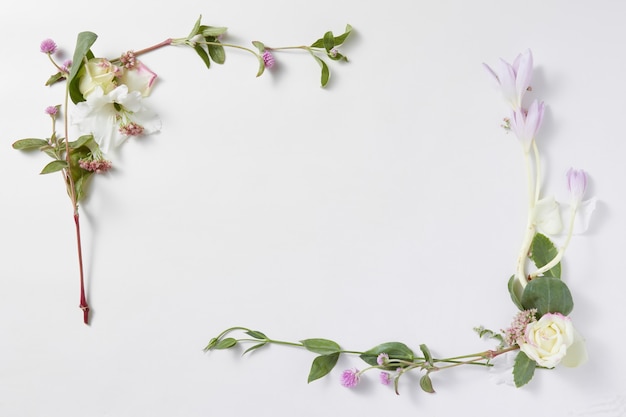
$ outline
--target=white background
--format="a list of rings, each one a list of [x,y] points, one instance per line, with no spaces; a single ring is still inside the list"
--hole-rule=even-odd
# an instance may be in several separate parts
[[[0,15],[2,54],[0,165],[2,212],[0,221],[0,415],[4,416],[281,416],[354,415],[623,416],[626,381],[623,374],[624,316],[624,152],[626,6],[621,1],[371,1],[154,1],[144,4],[23,1]],[[275,346],[241,358],[241,350],[202,353],[203,346],[223,329],[238,325],[258,329],[275,338],[294,341],[315,337],[334,339],[346,349],[365,350],[385,341],[403,341],[416,350],[425,342],[437,357],[458,355],[492,348],[473,334],[472,327],[506,328],[516,311],[506,291],[525,225],[525,179],[521,146],[499,126],[508,108],[481,64],[511,59],[531,47],[536,65],[532,96],[546,101],[547,114],[538,139],[545,173],[544,192],[566,201],[565,171],[571,166],[586,169],[590,176],[589,194],[600,199],[589,233],[574,238],[564,260],[564,275],[577,303],[571,317],[586,339],[591,360],[581,368],[540,371],[522,390],[492,383],[487,369],[463,368],[433,374],[436,395],[420,392],[417,375],[404,377],[398,397],[369,372],[355,390],[339,385],[341,369],[364,366],[356,357],[344,357],[328,378],[306,384],[312,352]],[[328,89],[319,88],[319,66],[305,53],[276,53],[278,66],[257,79],[255,58],[243,52],[227,50],[227,64],[207,70],[191,49],[168,47],[142,58],[160,77],[147,104],[158,112],[164,126],[159,134],[128,142],[112,158],[116,170],[93,181],[89,199],[81,206],[85,259],[92,323],[85,327],[78,305],[78,277],[71,207],[59,175],[37,175],[48,159],[42,154],[29,155],[10,149],[14,139],[49,136],[50,124],[43,108],[62,102],[63,88],[42,85],[53,70],[38,47],[49,36],[70,56],[79,31],[90,30],[100,35],[92,50],[98,56],[113,57],[126,50],[146,48],[167,38],[186,36],[200,13],[205,24],[229,27],[228,41],[245,45],[256,39],[272,46],[310,44],[328,30],[341,33],[348,22],[356,29],[342,49],[350,63],[330,63],[332,77]]]

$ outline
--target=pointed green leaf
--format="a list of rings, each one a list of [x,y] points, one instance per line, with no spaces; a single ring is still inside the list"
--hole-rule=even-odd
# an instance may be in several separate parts
[[[386,353],[390,359],[398,359],[408,361],[413,361],[415,358],[413,351],[405,344],[398,342],[388,342],[379,345],[367,351],[360,355],[361,359],[370,365],[375,366],[377,365],[377,358],[379,354]]]
[[[46,174],[56,172],[68,167],[67,161],[63,160],[54,160],[46,165],[39,174]]]
[[[335,46],[334,37],[332,32],[330,31],[329,31],[324,34],[323,41],[324,49],[328,52]]]
[[[262,347],[266,345],[268,343],[266,342],[261,342],[263,343],[259,343],[247,349],[243,352],[242,356],[252,351]]]
[[[308,383],[323,377],[327,375],[334,367],[339,359],[340,353],[334,353],[327,355],[322,355],[315,358],[312,364],[308,378]]]
[[[352,30],[352,26],[349,24],[347,24],[344,32],[342,35],[335,37],[334,42],[335,42],[335,46],[341,45],[347,38],[350,34]]]
[[[74,53],[72,61],[72,65],[67,79],[69,84],[70,97],[75,104],[85,100],[79,88],[78,77],[79,72],[84,68],[84,58],[90,59],[93,58],[93,53],[91,53],[90,49],[97,39],[97,35],[92,32],[82,32],[78,34],[76,47]]]
[[[428,374],[424,374],[420,379],[419,383],[422,390],[428,393],[435,393],[435,391],[433,387],[431,379]]]
[[[265,63],[261,55],[257,56],[257,57],[259,64],[258,70],[256,76],[257,77],[259,77],[264,73],[265,69]]]
[[[45,85],[48,86],[52,85],[56,83],[65,79],[65,74],[61,72],[56,72],[58,73],[51,75],[47,81],[46,81]]]
[[[213,348],[218,350],[231,348],[237,344],[237,340],[233,338],[225,338],[216,343]]]
[[[199,33],[202,15],[200,15],[198,19],[196,21],[192,29],[187,38],[190,39],[192,38]]]
[[[248,335],[256,339],[265,340],[267,340],[268,339],[266,335],[263,333],[259,331],[248,330],[248,331],[244,332]]]
[[[202,35],[205,37],[209,36],[213,37],[217,37],[223,34],[227,31],[227,27],[221,27],[203,26],[202,29]]]
[[[530,359],[525,353],[520,351],[516,357],[514,364],[513,372],[514,378],[514,383],[518,388],[528,383],[533,377],[536,366],[536,362]]]
[[[314,338],[300,341],[305,349],[318,354],[327,355],[340,352],[341,350],[340,346],[336,342],[326,339]]]
[[[224,64],[226,56],[225,55],[225,51],[223,46],[219,45],[209,44],[208,46],[207,44],[209,54],[211,58],[215,63],[220,64]]]
[[[77,149],[83,146],[85,146],[89,147],[89,145],[97,144],[94,140],[94,139],[93,135],[89,134],[88,135],[84,135],[80,136],[77,140],[69,142],[69,147],[73,149]]]
[[[548,263],[558,255],[558,251],[550,239],[543,234],[537,233],[533,239],[530,250],[530,257],[539,269]],[[561,278],[561,264],[559,263],[549,270],[543,273],[543,276]]]
[[[425,344],[421,344],[420,347],[421,352],[423,353],[425,362],[429,363],[431,365],[429,366],[433,366],[433,361],[432,356],[428,348]]]
[[[44,147],[48,146],[48,142],[46,140],[33,138],[22,139],[17,141],[12,144],[12,147],[17,150],[29,151],[34,150],[38,150]]]
[[[260,53],[263,53],[265,50],[266,49],[264,44],[262,42],[258,41],[252,41],[252,44],[258,49]]]
[[[203,350],[206,352],[214,348],[215,346],[218,342],[218,338],[212,338],[207,345]]]
[[[328,82],[330,75],[329,69],[326,63],[312,52],[310,52],[313,57],[318,63],[321,67],[321,84],[323,88]]]
[[[570,292],[566,284],[558,278],[552,277],[539,277],[530,281],[525,288],[521,300],[523,309],[527,309],[536,308],[538,316],[540,317],[547,313],[560,313],[567,316],[573,309],[573,300]]]
[[[520,300],[522,295],[523,289],[521,285],[514,275],[509,279],[508,288],[511,298],[513,302],[520,310],[525,310]]]
[[[207,68],[210,68],[210,60],[208,55],[202,45],[196,44],[193,48],[200,57],[205,64]]]

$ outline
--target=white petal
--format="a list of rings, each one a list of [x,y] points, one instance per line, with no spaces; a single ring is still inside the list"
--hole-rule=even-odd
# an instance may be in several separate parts
[[[513,371],[514,363],[517,352],[511,351],[500,355],[491,360],[492,367],[489,368],[489,379],[494,383],[499,385],[503,384],[511,386],[514,386],[514,380]]]
[[[563,227],[562,223],[559,203],[552,197],[547,197],[538,201],[535,206],[534,213],[534,221],[539,231],[546,234],[553,235],[560,233]]]
[[[561,364],[566,367],[576,367],[583,364],[588,360],[588,356],[584,340],[578,331],[574,330],[574,340],[572,344],[567,348],[567,352],[565,356],[561,361]]]
[[[591,199],[584,201],[579,205],[574,223],[574,234],[581,234],[587,231],[589,226],[591,217],[596,207],[597,201],[596,197],[592,197]]]

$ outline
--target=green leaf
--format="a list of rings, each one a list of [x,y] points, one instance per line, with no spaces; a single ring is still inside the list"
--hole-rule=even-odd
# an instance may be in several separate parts
[[[259,343],[247,349],[243,352],[242,356],[252,351],[262,347],[266,345],[268,343],[266,342],[261,342],[263,343]]]
[[[509,280],[508,284],[508,288],[511,298],[513,302],[520,310],[525,310],[520,300],[522,295],[523,289],[520,283],[516,278],[514,274]]]
[[[266,335],[259,331],[248,330],[248,331],[244,332],[248,335],[256,339],[265,340],[267,340],[268,339]]]
[[[189,39],[193,37],[199,33],[202,15],[200,15],[198,19],[196,21],[190,33],[187,38]]]
[[[258,70],[256,76],[257,77],[261,76],[264,73],[265,69],[265,63],[262,57],[263,56],[257,56],[257,57],[259,64]]]
[[[260,53],[263,53],[265,50],[266,49],[264,44],[262,42],[258,41],[252,41],[252,44],[258,49]]]
[[[77,76],[79,72],[84,66],[84,58],[90,59],[94,57],[90,50],[91,46],[95,43],[97,36],[94,32],[80,32],[77,38],[77,42],[72,61],[73,64],[70,69],[68,80],[71,99],[75,104],[85,100],[79,89],[78,82],[79,77]]]
[[[335,46],[334,37],[332,32],[330,31],[329,31],[324,34],[323,41],[324,49],[328,52]]]
[[[378,355],[382,353],[386,353],[390,359],[398,359],[408,361],[413,361],[415,358],[413,351],[405,344],[398,342],[388,342],[379,345],[367,351],[360,355],[361,359],[370,365],[374,366],[378,365],[377,360]]]
[[[315,358],[312,364],[308,378],[308,383],[323,377],[327,375],[334,367],[339,359],[340,353],[334,353],[327,355],[322,355]]]
[[[566,284],[558,278],[552,277],[539,277],[530,281],[525,288],[521,300],[523,309],[527,309],[536,308],[538,316],[540,317],[547,313],[560,313],[567,316],[573,309],[573,300],[570,292]]]
[[[38,150],[44,147],[48,146],[48,142],[46,140],[33,138],[22,139],[17,141],[12,144],[12,147],[17,150],[29,151],[34,150]]]
[[[87,134],[89,135],[84,135],[80,136],[77,140],[69,142],[69,147],[73,149],[77,149],[83,146],[87,146],[95,144],[97,145],[92,134]]]
[[[225,55],[225,51],[223,46],[219,45],[209,44],[208,46],[207,44],[209,54],[211,58],[215,63],[220,64],[224,64],[226,56]]]
[[[323,88],[328,82],[330,75],[329,69],[326,63],[320,58],[310,51],[311,54],[321,67],[322,71],[321,72],[321,84]]]
[[[231,348],[237,344],[237,340],[233,338],[225,338],[216,343],[213,347],[213,349],[217,349],[218,350]]]
[[[193,48],[203,61],[208,69],[209,67],[210,69],[210,60],[208,55],[202,45],[196,44]]]
[[[428,348],[425,344],[421,344],[420,347],[421,352],[423,353],[425,362],[427,362],[431,365],[429,366],[433,366],[433,359],[429,349]]]
[[[525,353],[520,351],[516,357],[514,364],[513,372],[514,378],[514,383],[518,388],[528,383],[532,378],[534,374],[535,369],[537,365],[535,361],[531,360]]]
[[[338,46],[342,44],[350,34],[352,30],[352,26],[348,24],[346,26],[345,32],[341,35],[334,37],[334,46]],[[311,47],[316,48],[323,48],[324,46],[324,38],[320,38],[311,45]]]
[[[45,84],[47,86],[53,85],[54,84],[65,79],[65,74],[61,72],[57,72],[57,73],[49,77]]]
[[[431,379],[428,374],[424,374],[420,379],[419,383],[422,390],[428,393],[435,393],[435,391],[433,387]]]
[[[558,255],[558,251],[549,238],[542,234],[538,233],[533,238],[530,250],[530,257],[538,268],[540,268],[547,264]],[[559,263],[549,270],[543,273],[543,276],[561,278],[561,264]]]
[[[227,27],[221,27],[203,26],[202,29],[202,36],[206,37],[208,36],[217,37],[223,34],[227,31]]]
[[[327,355],[335,353],[339,353],[341,350],[340,346],[335,342],[327,339],[314,338],[310,339],[302,340],[300,342],[302,343],[304,348],[312,352],[324,355]]]
[[[64,160],[54,160],[46,165],[39,174],[46,174],[55,172],[59,171],[68,167],[68,163]]]
[[[204,349],[203,349],[205,352],[210,350],[213,349],[218,342],[218,338],[212,338]]]

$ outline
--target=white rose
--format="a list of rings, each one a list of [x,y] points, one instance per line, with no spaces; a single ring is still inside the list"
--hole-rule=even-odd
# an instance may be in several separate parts
[[[549,313],[543,315],[540,319],[527,325],[524,338],[525,340],[520,346],[520,350],[524,352],[528,357],[536,362],[540,366],[550,368],[554,367],[562,361],[565,366],[573,367],[582,363],[586,360],[587,356],[585,347],[581,337],[577,333],[568,317],[558,313]]]
[[[79,83],[79,89],[85,98],[99,86],[106,95],[117,87],[116,76],[120,75],[120,68],[112,64],[108,60],[101,58],[91,58],[85,65],[81,71]]]
[[[156,79],[157,75],[141,62],[138,60],[133,68],[125,70],[119,79],[119,83],[122,84],[127,85],[129,92],[138,91],[143,97],[147,97],[150,93],[153,85]]]

